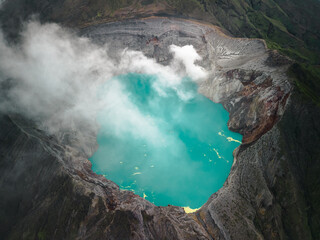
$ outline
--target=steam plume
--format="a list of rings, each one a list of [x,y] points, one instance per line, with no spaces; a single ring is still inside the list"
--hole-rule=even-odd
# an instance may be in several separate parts
[[[181,79],[186,76],[198,81],[204,79],[208,74],[200,67],[195,65],[195,61],[201,59],[192,46],[171,46],[170,50],[175,58],[170,66],[163,66],[139,52],[126,49],[120,51],[121,60],[117,62],[108,56],[108,45],[100,46],[93,44],[89,39],[77,36],[56,24],[46,24],[42,25],[36,21],[28,22],[21,34],[22,39],[19,45],[12,45],[6,41],[0,32],[0,82],[2,93],[0,99],[0,111],[6,113],[19,113],[39,122],[52,133],[69,128],[76,121],[90,125],[95,123],[94,119],[99,109],[109,107],[120,101],[118,115],[110,116],[109,120],[120,127],[123,116],[130,113],[131,124],[137,126],[148,125],[152,126],[152,122],[146,122],[137,109],[135,110],[121,87],[113,82],[112,78],[118,75],[133,72],[157,75],[157,81],[154,86],[160,94],[165,94],[165,89],[169,87],[178,91],[183,100],[189,97],[178,89]],[[103,97],[97,97],[97,90],[110,81],[108,90]]]

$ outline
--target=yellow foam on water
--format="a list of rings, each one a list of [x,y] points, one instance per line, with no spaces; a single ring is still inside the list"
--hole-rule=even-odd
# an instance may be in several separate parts
[[[188,206],[187,207],[183,207],[184,211],[187,213],[191,213],[195,212],[201,208],[199,208],[193,209]]]
[[[232,138],[233,137],[227,137],[227,139],[229,142],[234,141],[232,142],[237,142],[241,144],[242,142]]]
[[[221,159],[222,158],[219,153],[214,147],[213,149],[216,153],[219,159]]]
[[[226,135],[221,132],[218,132],[218,135],[225,137],[226,137],[226,139],[230,142],[236,142],[241,144],[242,142],[235,139],[231,137],[227,137]]]

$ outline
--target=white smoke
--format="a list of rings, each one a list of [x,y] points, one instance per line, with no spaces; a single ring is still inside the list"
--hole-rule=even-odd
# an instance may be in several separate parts
[[[130,102],[122,88],[110,80],[115,76],[131,72],[157,75],[158,80],[153,87],[161,94],[165,94],[166,88],[170,87],[176,90],[182,99],[187,99],[191,97],[179,89],[182,77],[189,77],[197,81],[205,79],[207,75],[206,71],[194,63],[201,59],[192,46],[177,47],[172,45],[170,49],[174,56],[172,64],[168,66],[164,66],[138,52],[125,49],[120,53],[121,59],[116,61],[108,56],[108,45],[99,46],[92,43],[89,39],[78,36],[55,24],[41,24],[35,21],[27,23],[21,35],[21,41],[19,45],[13,45],[5,41],[2,33],[0,33],[0,86],[10,85],[5,89],[1,89],[0,102],[0,111],[7,113],[20,113],[42,123],[49,131],[54,132],[68,129],[76,121],[89,125],[94,124],[96,113],[102,108],[116,106],[118,110],[110,119],[117,131],[123,131],[122,120],[130,119],[131,129],[140,134],[147,132],[157,135],[157,130],[153,125],[151,120],[146,120],[141,114]],[[97,97],[97,90],[110,81],[110,85],[104,97]]]
[[[139,108],[134,104],[130,100],[126,91],[123,87],[118,81],[114,80],[109,80],[107,84],[103,87],[101,92],[104,94],[103,100],[106,102],[106,106],[99,114],[100,118],[103,118],[104,124],[104,129],[107,125],[109,131],[112,131],[112,135],[120,137],[126,136],[127,137],[129,133],[136,138],[143,139],[147,140],[150,144],[159,146],[161,142],[165,137],[157,124],[157,120],[140,112]],[[107,135],[109,133],[101,133]]]
[[[174,59],[173,63],[178,63],[182,64],[183,68],[183,69],[188,76],[195,81],[200,81],[206,78],[207,74],[205,70],[201,67],[195,64],[196,61],[201,60],[201,58],[193,47],[192,45],[188,45],[181,47],[173,45],[170,46],[170,50],[174,55]]]

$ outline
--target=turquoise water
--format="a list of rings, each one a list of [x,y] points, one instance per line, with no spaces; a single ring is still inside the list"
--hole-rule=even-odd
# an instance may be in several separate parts
[[[221,188],[229,173],[233,162],[233,150],[239,146],[242,135],[227,130],[228,112],[219,104],[214,103],[198,93],[196,85],[188,79],[184,79],[177,89],[163,86],[155,76],[136,74],[128,74],[117,77],[110,86],[118,86],[115,90],[106,84],[99,92],[100,97],[107,95],[121,96],[113,105],[107,107],[98,113],[97,120],[101,127],[97,137],[99,147],[90,160],[94,172],[102,174],[119,185],[122,190],[130,190],[159,206],[174,205],[198,208],[206,202],[212,193]]]

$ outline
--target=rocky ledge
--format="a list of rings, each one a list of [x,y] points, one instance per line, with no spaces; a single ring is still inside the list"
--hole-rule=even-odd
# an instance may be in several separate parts
[[[84,131],[76,130],[51,136],[40,130],[36,124],[20,116],[0,115],[0,207],[0,235],[5,239],[270,239],[318,239],[319,217],[316,198],[319,194],[316,188],[319,160],[319,155],[320,110],[315,106],[303,102],[299,94],[295,92],[286,74],[291,61],[273,51],[267,50],[264,41],[255,39],[237,39],[226,36],[215,27],[190,21],[161,18],[145,19],[91,26],[81,31],[82,35],[91,38],[98,44],[108,43],[114,51],[127,47],[139,51],[163,64],[168,64],[172,57],[168,49],[170,44],[181,45],[192,44],[203,58],[200,64],[210,72],[208,79],[199,85],[199,92],[216,102],[222,103],[230,114],[229,129],[243,134],[243,143],[234,153],[235,159],[229,177],[221,190],[211,196],[201,209],[191,214],[186,214],[182,208],[174,206],[158,207],[129,191],[123,191],[114,183],[92,172],[88,158],[94,151],[96,146],[94,129]]]
[[[179,46],[192,44],[202,58],[200,63],[210,74],[207,81],[200,83],[199,91],[204,95],[214,101],[223,105],[230,114],[229,128],[233,131],[241,133],[243,137],[243,143],[250,143],[256,140],[264,133],[271,129],[282,114],[291,88],[286,75],[286,71],[290,64],[290,60],[274,52],[267,50],[264,40],[240,39],[232,38],[225,35],[216,27],[191,21],[163,18],[147,18],[147,19],[99,25],[83,29],[82,34],[101,44],[107,43],[112,55],[127,47],[131,49],[141,51],[147,56],[155,59],[162,64],[168,64],[172,58],[169,47],[172,43]]]

